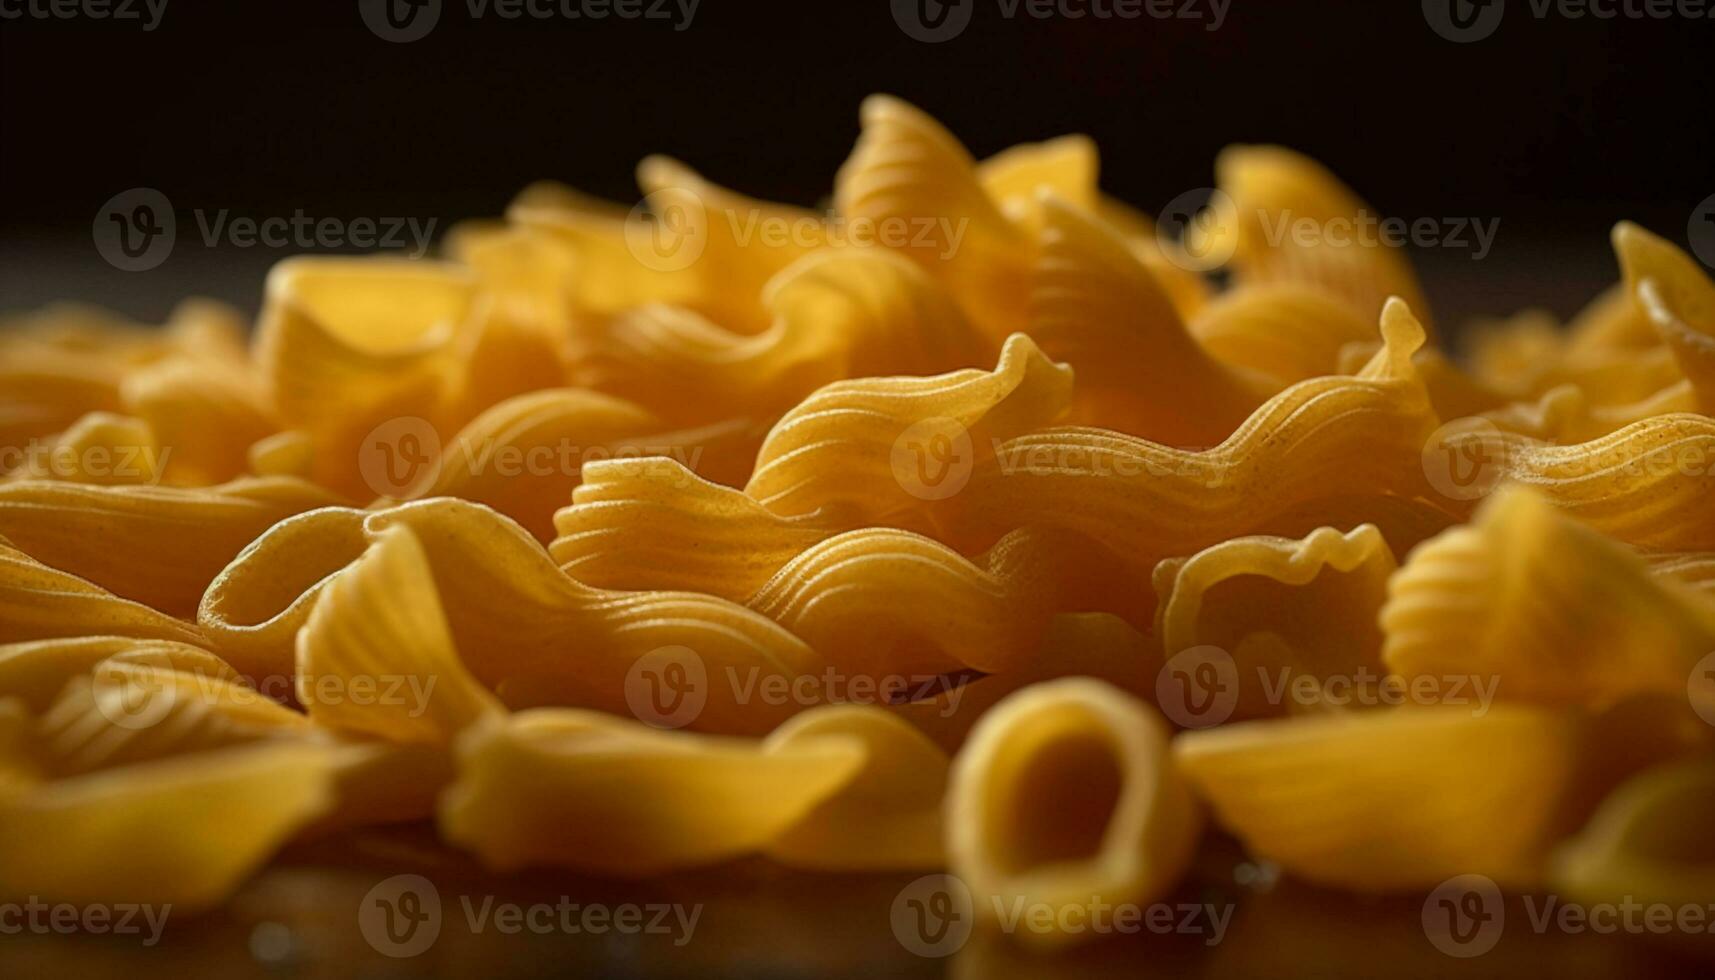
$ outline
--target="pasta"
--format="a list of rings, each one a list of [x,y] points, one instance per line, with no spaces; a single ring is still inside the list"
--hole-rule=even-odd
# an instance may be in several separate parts
[[[155,327],[76,305],[25,314],[0,333],[0,899],[219,906],[286,845],[416,825],[496,871],[536,868],[635,878],[747,859],[824,873],[947,875],[971,893],[979,964],[1009,940],[1049,950],[1091,938],[1069,911],[1164,902],[1194,871],[1207,823],[1286,874],[1342,891],[1423,893],[1465,874],[1585,900],[1695,904],[1708,898],[1715,677],[1715,284],[1690,254],[1629,222],[1613,229],[1620,277],[1567,323],[1535,309],[1478,324],[1459,359],[1439,347],[1416,273],[1400,248],[1278,233],[1291,222],[1361,225],[1371,209],[1321,164],[1281,147],[1233,147],[1220,155],[1209,211],[1152,218],[1102,193],[1095,141],[1071,134],[977,159],[935,119],[894,97],[872,96],[825,212],[751,198],[660,155],[640,163],[635,210],[545,182],[525,188],[498,219],[459,225],[436,259],[295,257],[272,270],[253,339],[236,310],[192,300]],[[1220,711],[1188,710],[1194,683]],[[1224,283],[1201,274],[1226,255]]]

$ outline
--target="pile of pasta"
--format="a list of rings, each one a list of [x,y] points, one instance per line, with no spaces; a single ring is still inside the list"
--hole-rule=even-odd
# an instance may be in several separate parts
[[[1702,902],[1715,892],[1715,855],[1701,831],[1715,799],[1714,729],[1715,541],[1715,284],[1676,246],[1628,223],[1613,234],[1623,276],[1568,325],[1533,312],[1483,328],[1458,362],[1442,351],[1411,263],[1395,248],[1278,240],[1275,217],[1356,218],[1367,206],[1319,165],[1284,148],[1237,146],[1219,156],[1216,182],[1236,206],[1180,243],[1098,189],[1096,148],[1082,136],[1020,146],[980,163],[935,120],[896,99],[872,97],[826,213],[749,199],[662,157],[639,166],[646,215],[549,184],[529,187],[499,220],[457,228],[437,261],[302,256],[274,268],[254,334],[233,310],[193,301],[155,328],[76,306],[29,314],[0,337],[0,441],[11,453],[0,504],[0,897],[217,906],[289,843],[422,820],[487,865],[646,876],[752,855],[815,871],[951,871],[971,888],[979,917],[998,895],[1052,904],[1153,902],[1178,887],[1206,832],[1225,832],[1286,875],[1355,892],[1426,892],[1456,874],[1598,900]],[[1496,678],[1494,705],[1273,698],[1256,680],[1280,669],[1321,684],[1356,675],[1404,687],[1449,676]],[[660,650],[690,651],[707,672],[701,711],[677,729],[635,716],[626,687]],[[1208,647],[1231,659],[1236,687],[1225,723],[1195,728],[1159,699],[1174,657]],[[828,676],[945,678],[929,697],[763,700],[726,677],[790,683]],[[377,492],[372,442],[404,419],[442,446],[418,483]],[[512,475],[482,461],[567,445],[608,450],[577,464]],[[697,243],[682,268],[639,253],[639,229]],[[1439,459],[1483,468],[1475,493],[1436,477]],[[841,229],[899,226],[960,231],[863,241]],[[1077,938],[1026,917],[1018,939],[1051,945]],[[1185,257],[1230,250],[1220,286]],[[384,678],[427,697],[386,698]]]

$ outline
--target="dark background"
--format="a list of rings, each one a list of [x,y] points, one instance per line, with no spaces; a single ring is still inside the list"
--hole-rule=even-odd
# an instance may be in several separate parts
[[[858,101],[872,91],[896,93],[939,116],[981,157],[1017,141],[1083,131],[1100,143],[1106,189],[1152,212],[1182,191],[1211,185],[1213,155],[1228,142],[1281,142],[1317,156],[1388,216],[1500,218],[1498,245],[1483,263],[1447,248],[1416,256],[1443,320],[1539,304],[1565,315],[1615,275],[1605,236],[1614,220],[1628,216],[1683,243],[1692,209],[1715,190],[1715,117],[1709,109],[1715,21],[1532,18],[1527,0],[1514,0],[1496,35],[1477,44],[1451,44],[1431,31],[1416,0],[1234,0],[1218,33],[1195,21],[1002,18],[998,0],[977,0],[969,29],[947,44],[920,44],[897,28],[886,0],[703,0],[688,31],[653,20],[472,20],[462,0],[449,0],[433,33],[411,44],[385,43],[363,26],[355,0],[170,0],[158,29],[85,20],[0,20],[0,311],[62,298],[91,298],[138,317],[159,318],[182,293],[212,294],[254,308],[264,272],[284,251],[203,247],[190,212],[198,207],[251,216],[433,216],[440,232],[459,219],[500,213],[511,194],[533,179],[553,177],[614,199],[634,200],[633,165],[651,151],[675,154],[717,181],[755,195],[811,205],[824,195],[856,135]],[[90,241],[94,213],[114,193],[141,185],[165,191],[179,216],[178,246],[164,266],[125,274],[103,263]]]

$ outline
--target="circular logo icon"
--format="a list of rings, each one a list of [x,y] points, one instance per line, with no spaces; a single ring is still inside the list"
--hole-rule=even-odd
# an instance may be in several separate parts
[[[93,240],[98,252],[111,266],[126,272],[146,271],[160,266],[172,252],[176,236],[176,220],[170,200],[160,190],[140,186],[116,194],[101,206],[95,217],[92,228]]]
[[[634,662],[627,673],[624,686],[626,702],[634,716],[652,727],[668,729],[681,728],[694,722],[705,707],[709,692],[707,669],[701,657],[688,646],[675,645],[655,649]]]
[[[1457,43],[1470,43],[1483,40],[1493,35],[1498,28],[1505,13],[1505,0],[1422,0],[1422,10],[1427,23],[1442,38]]]
[[[419,417],[399,417],[378,425],[365,436],[358,449],[360,474],[366,485],[380,497],[412,499],[426,492],[440,476],[442,462],[442,446],[436,429],[426,420]]]
[[[1694,210],[1688,229],[1688,239],[1693,252],[1706,266],[1715,269],[1715,195],[1710,195]]]
[[[1237,706],[1240,691],[1238,667],[1231,655],[1218,646],[1200,645],[1183,650],[1167,661],[1159,671],[1155,687],[1157,705],[1165,716],[1181,728],[1198,729],[1220,725],[1231,717]]]
[[[1426,441],[1422,454],[1423,471],[1430,485],[1438,492],[1451,500],[1474,500],[1489,495],[1508,473],[1509,442],[1502,430],[1486,419],[1459,419],[1440,426]]]
[[[177,689],[165,679],[162,672],[148,667],[113,667],[102,672],[96,682],[94,701],[97,711],[115,727],[128,730],[139,730],[152,727],[164,721],[177,704]]]
[[[1188,271],[1200,273],[1218,269],[1231,260],[1237,249],[1239,228],[1237,207],[1230,195],[1216,188],[1201,188],[1178,195],[1159,213],[1156,229],[1157,242],[1164,256],[1176,265]]]
[[[970,23],[975,0],[892,0],[892,13],[897,24],[904,33],[913,39],[925,43],[940,43],[959,37]]]
[[[974,465],[974,452],[969,432],[962,423],[949,417],[931,417],[917,422],[905,429],[895,441],[890,454],[890,464],[897,483],[909,494],[923,500],[942,500],[957,494],[969,481]]]
[[[1424,902],[1421,918],[1426,937],[1442,953],[1455,958],[1472,958],[1490,952],[1498,942],[1504,929],[1505,910],[1501,891],[1494,881],[1484,875],[1468,874],[1448,879],[1435,889]]]
[[[688,268],[700,258],[707,245],[708,231],[707,207],[699,195],[686,189],[676,188],[649,193],[633,208],[625,223],[625,238],[628,250],[637,261],[649,269],[661,272],[677,272]]]
[[[427,36],[437,24],[441,14],[442,0],[358,0],[360,16],[371,32],[381,39],[394,43],[409,43]]]
[[[420,875],[400,874],[380,882],[364,896],[358,914],[360,932],[371,947],[386,956],[397,958],[414,957],[429,949],[438,938],[442,924],[442,909],[438,891],[430,881]]]
[[[974,927],[974,903],[970,890],[960,878],[949,874],[931,874],[916,879],[897,894],[891,905],[890,920],[894,935],[903,947],[916,955],[928,958],[942,958],[954,954],[965,945]]]
[[[1690,673],[1687,683],[1687,694],[1694,711],[1708,724],[1715,726],[1715,651],[1699,660]]]

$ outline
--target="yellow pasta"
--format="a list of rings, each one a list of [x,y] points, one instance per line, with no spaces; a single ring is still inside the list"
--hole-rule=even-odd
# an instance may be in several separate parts
[[[1055,909],[1096,903],[1145,905],[1162,897],[1188,866],[1201,831],[1201,814],[1169,756],[1167,727],[1149,706],[1099,681],[1077,678],[1035,685],[1007,697],[983,717],[956,758],[945,810],[950,869],[970,888],[978,915],[994,918],[997,897]],[[1019,939],[1051,948],[1077,938],[1027,915]]]
[[[1553,866],[1553,885],[1574,900],[1590,903],[1654,903],[1679,909],[1704,906],[1715,884],[1715,858],[1703,828],[1711,805],[1715,800],[1715,771],[1706,759],[1667,765],[1646,772],[1620,787],[1605,801],[1582,831],[1557,851]]]

